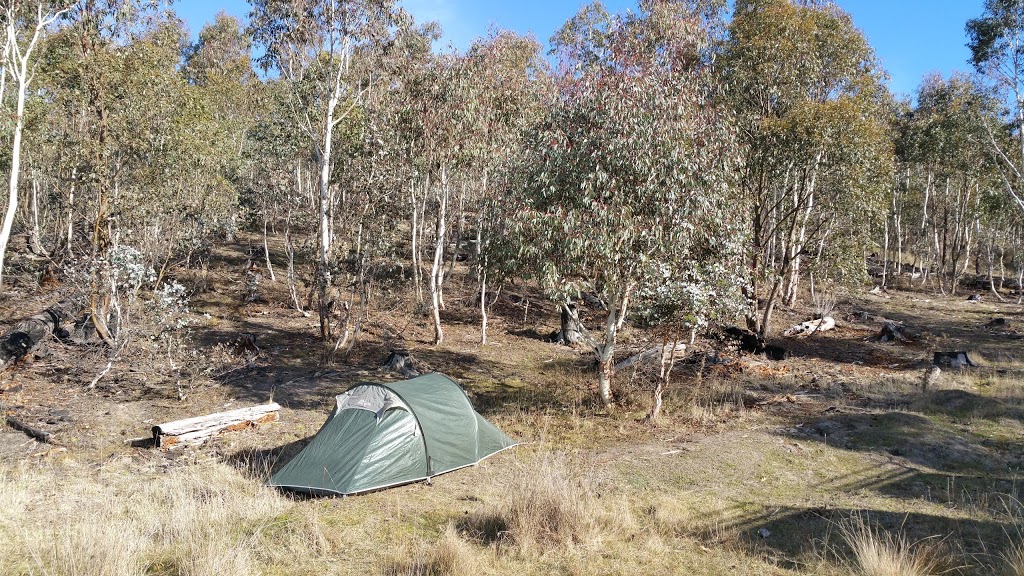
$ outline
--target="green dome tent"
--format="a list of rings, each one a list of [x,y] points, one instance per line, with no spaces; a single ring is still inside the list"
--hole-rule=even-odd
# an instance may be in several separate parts
[[[427,479],[440,474],[476,464],[485,458],[517,444],[476,412],[462,388],[452,380],[440,374],[428,374],[407,381],[385,384],[363,383],[336,397],[336,407],[324,425],[307,446],[270,479],[268,485],[316,495],[349,495]]]

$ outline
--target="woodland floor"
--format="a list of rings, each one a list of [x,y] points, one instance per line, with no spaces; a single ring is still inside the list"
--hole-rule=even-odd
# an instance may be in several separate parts
[[[378,294],[358,342],[348,357],[325,362],[315,341],[316,321],[288,307],[281,262],[277,263],[278,283],[263,280],[260,302],[245,303],[244,269],[247,243],[217,248],[207,272],[180,274],[183,284],[202,287],[191,296],[189,339],[170,365],[165,347],[145,340],[124,353],[92,391],[85,386],[102,370],[108,350],[52,342],[43,356],[0,376],[0,403],[4,412],[53,433],[53,444],[43,444],[0,424],[0,574],[87,574],[65,558],[100,554],[82,542],[96,523],[164,526],[141,534],[136,568],[147,574],[232,574],[234,569],[203,564],[175,536],[158,545],[167,525],[138,516],[136,496],[150,487],[188,484],[200,510],[212,499],[253,511],[225,510],[225,550],[208,555],[244,559],[252,574],[457,574],[459,567],[424,568],[409,559],[432,554],[448,529],[498,505],[539,467],[556,466],[581,483],[597,511],[590,535],[531,548],[481,540],[463,530],[460,545],[475,574],[848,574],[851,570],[839,527],[854,517],[944,551],[952,574],[996,574],[1024,534],[1021,500],[1024,458],[1024,332],[986,330],[985,324],[998,316],[1024,327],[1024,308],[1013,302],[966,302],[966,296],[942,297],[915,291],[846,295],[836,306],[837,329],[802,340],[777,339],[792,352],[782,363],[742,357],[714,340],[697,344],[698,354],[716,347],[721,363],[682,364],[658,425],[643,423],[651,386],[642,374],[618,373],[619,407],[610,413],[595,402],[590,354],[545,341],[558,322],[554,309],[535,293],[508,286],[494,305],[488,346],[480,346],[473,282],[457,267],[447,290],[446,343],[434,348],[429,320],[406,296]],[[260,487],[260,482],[298,451],[324,421],[336,395],[357,382],[397,378],[379,370],[393,348],[409,348],[420,370],[444,372],[464,385],[479,412],[524,444],[468,469],[412,485],[351,498],[297,499]],[[153,424],[272,400],[284,405],[279,423],[219,437],[203,447],[167,454],[140,445]],[[31,287],[23,278],[0,305],[3,328],[56,302],[56,293]],[[936,351],[978,350],[983,366],[944,373],[937,384],[923,391],[921,381]],[[915,344],[883,344],[873,340],[884,318],[902,321],[924,332]],[[626,328],[622,358],[656,343],[653,334]],[[780,328],[809,318],[809,310],[799,308],[776,315]],[[234,343],[241,333],[255,334],[259,355],[237,351]]]

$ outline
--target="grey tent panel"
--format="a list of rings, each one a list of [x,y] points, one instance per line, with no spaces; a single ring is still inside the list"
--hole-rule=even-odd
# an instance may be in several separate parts
[[[348,495],[416,481],[473,464],[499,451],[514,446],[515,442],[475,412],[465,393],[458,384],[443,375],[430,374],[407,381],[387,384],[359,384],[336,398],[336,407],[327,421],[306,447],[271,478],[269,485],[320,495]]]

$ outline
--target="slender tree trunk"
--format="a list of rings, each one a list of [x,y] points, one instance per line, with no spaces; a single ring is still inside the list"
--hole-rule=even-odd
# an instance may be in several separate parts
[[[889,223],[887,218],[884,223],[883,257],[883,268],[881,285],[884,289],[887,285],[889,265],[889,246],[890,242],[889,233]]]
[[[667,332],[663,338],[660,360],[660,371],[658,380],[655,388],[652,408],[647,417],[648,422],[655,422],[660,415],[663,404],[663,395],[670,383],[672,371],[676,360],[677,352],[680,342],[680,333],[676,325],[671,333],[671,338]],[[696,333],[695,329],[691,329],[689,341],[692,346]]]
[[[448,197],[447,182],[442,169],[441,190],[436,197],[438,208],[438,213],[436,229],[436,242],[432,267],[430,288],[432,301],[432,311],[435,333],[434,345],[442,344],[444,337],[440,316],[441,306],[441,287],[444,262],[443,258],[446,233],[446,213]]]
[[[413,271],[413,279],[416,297],[418,303],[423,303],[422,275],[419,257],[420,251],[418,240],[418,229],[419,225],[418,210],[418,205],[415,190],[415,183],[410,183],[410,204],[412,211],[411,234],[411,251]]]
[[[481,337],[480,342],[481,346],[487,345],[487,333],[488,319],[486,301],[486,295],[487,277],[486,272],[481,272],[480,281],[480,302],[481,324]]]
[[[487,276],[487,268],[483,253],[482,243],[483,237],[482,233],[483,223],[482,214],[478,219],[477,224],[476,247],[476,253],[477,263],[479,270],[479,286],[480,302],[481,324],[481,336],[480,343],[482,347],[487,344],[487,332],[488,320],[486,300]]]
[[[73,235],[74,213],[74,205],[76,181],[76,169],[72,168],[72,177],[69,189],[69,195],[67,211],[67,241],[66,252],[69,257],[73,257]]]
[[[45,257],[48,253],[43,246],[40,228],[39,217],[38,199],[39,187],[38,175],[33,171],[32,181],[31,216],[31,221],[32,225],[30,235],[30,239],[31,249],[34,254]]]
[[[628,294],[631,292],[631,287],[627,287],[626,294],[623,298],[618,317],[616,324],[616,330],[621,331],[624,325],[627,315],[629,300]]]
[[[331,281],[331,275],[329,259],[331,247],[330,214],[329,208],[331,199],[330,194],[330,178],[332,143],[334,123],[334,111],[339,98],[335,94],[328,104],[324,138],[321,147],[321,152],[319,160],[319,191],[317,203],[319,226],[318,266],[317,273],[318,307],[321,339],[326,343],[331,337],[328,291]]]
[[[1020,305],[1024,300],[1024,265],[1021,265],[1018,270],[1017,287],[1018,285],[1018,299],[1017,304]]]
[[[268,218],[266,213],[264,212],[263,240],[265,260],[267,268],[271,278],[272,282],[276,282],[276,277],[272,265],[269,252],[268,237]]]
[[[17,102],[12,148],[8,195],[8,205],[0,233],[0,288],[2,288],[4,262],[14,220],[18,207],[18,192],[22,136],[24,124],[24,112],[27,88],[28,88],[27,65],[28,54],[26,53],[20,67]],[[13,42],[13,22],[8,24],[9,42]]]
[[[991,292],[995,295],[1000,302],[1005,302],[1005,300],[1002,296],[997,288],[994,277],[994,263],[995,241],[994,234],[989,241],[987,255],[988,253],[988,278]]]

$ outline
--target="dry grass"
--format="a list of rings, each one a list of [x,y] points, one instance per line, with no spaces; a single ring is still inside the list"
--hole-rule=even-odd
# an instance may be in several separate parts
[[[1002,557],[1005,563],[1006,573],[1009,576],[1024,576],[1024,542],[1021,542],[1003,554]]]
[[[421,545],[400,547],[397,558],[388,559],[378,573],[382,576],[473,576],[480,573],[480,562],[472,545],[464,540],[453,525],[449,523],[434,545]]]
[[[854,573],[860,576],[929,576],[945,573],[948,562],[938,542],[930,540],[912,543],[901,533],[894,534],[872,525],[864,516],[856,515],[839,525],[839,534],[851,550],[851,562]]]
[[[245,480],[228,466],[213,463],[195,465],[144,479],[126,463],[112,463],[96,471],[71,462],[49,467],[18,468],[0,478],[0,502],[7,505],[0,524],[0,573],[14,575],[25,574],[111,576],[143,574],[173,574],[182,576],[221,575],[252,575],[259,564],[256,552],[260,533],[290,502],[270,490]]]
[[[517,470],[507,482],[507,489],[499,502],[474,513],[464,520],[460,527],[475,540],[484,543],[513,544],[525,553],[534,549],[582,547],[595,546],[631,520],[628,510],[609,510],[613,498],[609,497],[598,507],[593,489],[583,481],[584,474],[572,469],[565,454],[547,453],[538,456],[535,462]]]

